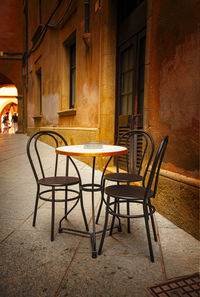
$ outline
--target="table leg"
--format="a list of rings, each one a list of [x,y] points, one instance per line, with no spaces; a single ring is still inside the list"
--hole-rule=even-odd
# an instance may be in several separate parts
[[[65,216],[60,220],[59,227],[59,233],[63,232],[63,231],[75,233],[78,233],[83,236],[89,236],[91,240],[92,250],[92,258],[97,258],[96,239],[96,234],[104,232],[102,231],[104,230],[98,231],[96,233],[95,222],[95,209],[94,196],[95,192],[102,192],[103,186],[103,177],[106,169],[112,157],[111,156],[106,164],[106,165],[102,174],[101,183],[99,184],[95,184],[95,166],[96,158],[94,155],[93,159],[92,174],[92,178],[91,183],[81,185],[81,189],[82,191],[91,192],[92,204],[92,228],[91,232],[87,231],[76,230],[69,228],[65,228],[61,227],[62,220],[63,221],[66,217],[66,213]],[[98,214],[98,219],[100,214],[102,203],[101,203]]]
[[[95,221],[95,214],[94,197],[94,185],[95,169],[95,165],[96,157],[93,157],[93,161],[92,174],[92,204],[92,231],[93,231],[91,235],[92,251],[92,257],[95,258],[97,257],[96,244],[96,238]]]

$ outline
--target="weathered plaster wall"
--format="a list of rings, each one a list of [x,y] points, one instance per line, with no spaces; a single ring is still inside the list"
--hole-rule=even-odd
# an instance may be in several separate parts
[[[89,141],[100,141],[108,143],[114,143],[115,99],[116,43],[116,6],[113,1],[109,2],[105,1],[104,5],[100,9],[96,5],[97,1],[94,0],[90,1],[90,33],[86,36],[84,31],[85,21],[84,2],[78,1],[73,1],[61,25],[55,29],[49,28],[46,33],[41,45],[29,56],[29,83],[28,90],[29,94],[28,111],[28,133],[38,127],[48,127],[56,129],[63,128],[62,132],[66,134],[66,138],[70,141],[73,137],[73,143],[81,143]],[[75,30],[76,34],[76,100],[74,113],[69,113],[69,91],[65,86],[70,83],[65,79],[66,73],[64,55],[64,48],[63,44]],[[37,113],[35,105],[37,94],[35,90],[36,86],[36,71],[41,67],[42,71],[42,116],[33,118]],[[31,39],[37,27],[38,19],[38,8],[33,3],[29,3],[29,48],[32,47]],[[63,1],[50,23],[54,24],[59,20],[67,6],[67,1]],[[43,10],[43,26],[58,2],[51,0],[47,10]]]
[[[198,141],[199,133],[199,97],[200,93],[199,80],[200,73],[199,54],[199,27],[200,23],[199,8],[199,1],[184,1],[153,1],[153,8],[151,38],[150,95],[151,106],[149,104],[149,124],[152,132],[157,140],[164,135],[168,134],[170,138],[168,149],[165,161],[166,163],[165,168],[178,173],[191,176],[198,178],[199,174],[198,169],[199,164],[198,159],[199,146]]]
[[[148,31],[150,35],[148,39],[149,52],[147,53],[148,63],[147,77],[149,78],[148,85],[148,100],[147,104],[148,122],[148,127],[156,142],[158,144],[165,135],[169,135],[169,142],[164,161],[163,167],[166,171],[163,175],[160,179],[159,190],[159,194],[155,202],[156,207],[158,211],[166,216],[176,224],[184,229],[195,237],[199,238],[199,174],[199,103],[200,91],[199,80],[200,74],[199,51],[199,35],[200,17],[199,12],[200,6],[199,1],[160,1],[149,1],[149,8]],[[173,178],[165,173],[167,172],[173,172]],[[193,178],[192,183],[188,183],[187,178]]]

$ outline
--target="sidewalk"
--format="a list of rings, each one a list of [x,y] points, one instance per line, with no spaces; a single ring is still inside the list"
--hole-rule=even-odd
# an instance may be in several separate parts
[[[55,233],[55,240],[50,242],[50,223],[51,207],[50,203],[41,201],[37,216],[36,227],[32,227],[33,210],[35,199],[36,187],[32,172],[26,154],[26,145],[28,136],[20,134],[6,135],[0,134],[0,297],[75,297],[101,297],[115,296],[122,297],[138,297],[149,296],[145,288],[154,284],[169,279],[194,273],[199,271],[199,242],[191,236],[160,215],[156,212],[156,222],[159,241],[156,243],[152,240],[155,257],[155,263],[150,263],[148,247],[143,219],[135,219],[131,225],[131,234],[127,234],[125,220],[122,233],[115,232],[112,237],[106,236],[101,257],[92,260],[90,239],[66,233]],[[79,204],[69,216],[69,225],[76,227],[84,226]],[[91,179],[91,168],[79,161],[75,160],[84,182]],[[84,202],[88,223],[91,217],[91,204],[90,193],[84,192]],[[64,212],[63,203],[56,203],[56,217],[55,230],[57,230],[58,223]],[[103,226],[104,218],[104,211],[103,209],[98,229]],[[96,209],[98,208],[100,196],[97,192],[95,199]],[[96,171],[96,178],[100,178],[100,172]],[[97,247],[99,246],[100,236],[97,236]],[[49,147],[42,143],[44,151]],[[51,158],[49,154],[46,160],[47,164]]]

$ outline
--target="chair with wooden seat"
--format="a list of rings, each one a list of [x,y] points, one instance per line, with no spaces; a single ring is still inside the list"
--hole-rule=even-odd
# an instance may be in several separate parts
[[[54,131],[39,131],[30,137],[27,143],[27,155],[37,184],[37,188],[34,212],[33,221],[33,226],[35,226],[39,199],[51,202],[52,207],[51,214],[51,241],[54,241],[54,232],[55,210],[55,202],[64,202],[65,208],[64,206],[65,211],[64,215],[65,219],[80,201],[83,218],[86,230],[89,230],[84,209],[81,188],[81,178],[78,170],[72,158],[68,156],[61,159],[59,155],[49,147],[49,156],[45,149],[45,156],[42,150],[41,140],[42,141],[49,143],[55,148],[59,146],[66,146],[67,143],[63,136]],[[74,170],[73,176],[69,176],[69,172],[70,168]],[[72,206],[68,209],[68,202],[74,201]],[[64,168],[64,172],[61,173],[60,167]],[[51,154],[52,154],[51,160],[47,160]],[[76,189],[71,187],[77,185]],[[64,193],[62,197],[59,194]]]
[[[151,219],[152,227],[154,236],[154,240],[157,241],[157,237],[155,227],[153,215],[155,211],[155,207],[151,203],[151,199],[155,198],[156,194],[160,170],[163,159],[166,149],[168,141],[168,136],[166,136],[161,143],[154,160],[150,173],[148,177],[148,181],[146,185],[139,186],[133,185],[112,185],[105,188],[105,194],[107,194],[107,200],[103,199],[106,205],[106,212],[105,219],[104,228],[98,252],[99,256],[101,254],[104,241],[107,229],[108,219],[110,213],[113,216],[111,225],[110,234],[111,236],[113,229],[116,216],[120,223],[120,218],[144,218],[149,248],[150,256],[151,261],[154,262],[154,257],[150,234],[149,223],[149,216]],[[141,214],[126,214],[118,211],[118,204],[127,203],[133,203],[142,204],[142,208],[143,210]]]
[[[141,130],[130,130],[130,131],[123,133],[116,144],[119,145],[124,146],[128,148],[127,154],[123,156],[116,157],[116,172],[112,173],[104,174],[102,182],[102,197],[103,195],[103,190],[105,186],[105,181],[117,182],[117,184],[123,183],[130,184],[130,183],[142,181],[143,186],[144,185],[147,172],[154,153],[154,141],[150,134],[145,131]],[[102,198],[98,211],[96,219],[96,223],[98,223],[99,218],[103,202],[103,198]],[[128,224],[128,231],[130,234],[130,222],[128,218],[127,222]],[[127,200],[127,213],[128,215],[130,210],[129,207],[129,203]],[[120,171],[121,166],[125,170],[121,173]]]

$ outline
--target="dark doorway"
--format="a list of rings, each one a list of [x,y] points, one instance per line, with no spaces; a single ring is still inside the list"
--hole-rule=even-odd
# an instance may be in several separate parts
[[[144,89],[144,79],[145,57],[146,26],[146,0],[118,0],[118,31],[117,35],[118,39],[117,52],[117,74],[116,83],[117,87],[116,94],[116,121],[115,138],[117,139],[121,134],[130,129],[139,129],[143,128],[143,111]]]

